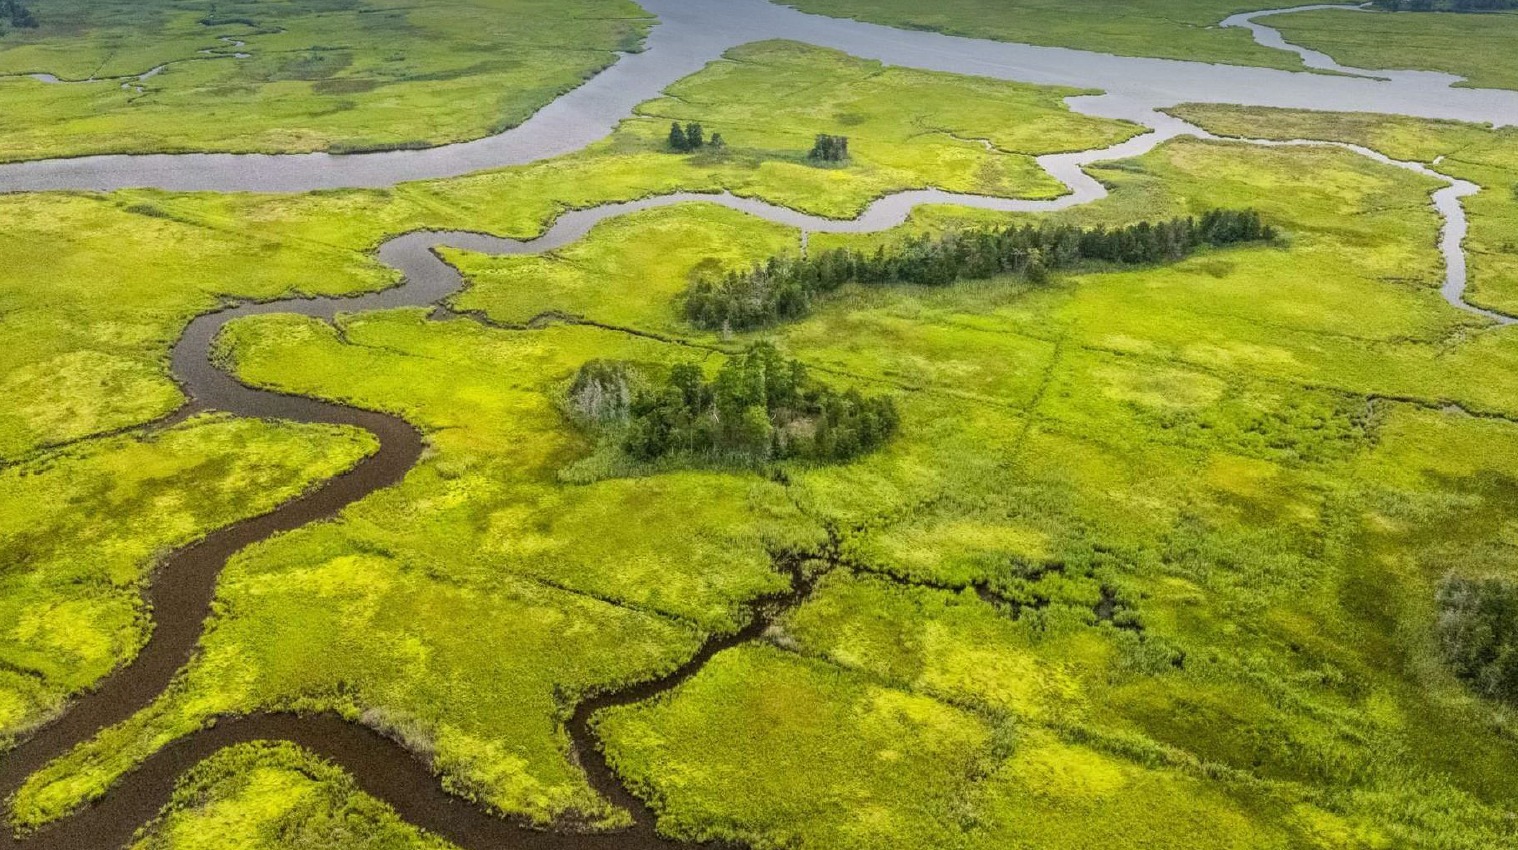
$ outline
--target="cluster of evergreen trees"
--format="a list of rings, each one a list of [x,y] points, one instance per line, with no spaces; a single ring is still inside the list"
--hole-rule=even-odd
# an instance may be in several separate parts
[[[1456,675],[1484,696],[1518,705],[1518,581],[1503,577],[1470,578],[1451,574],[1441,582],[1437,596],[1438,609],[1437,634],[1444,659]]]
[[[1263,223],[1257,212],[1214,209],[1197,218],[1186,217],[1155,223],[1145,222],[1114,229],[1053,225],[1012,227],[966,231],[938,237],[921,236],[871,253],[839,248],[800,258],[776,257],[749,270],[697,279],[685,294],[684,311],[690,322],[711,329],[742,330],[804,316],[814,299],[848,282],[944,285],[962,279],[983,279],[1003,274],[1019,274],[1036,283],[1043,281],[1051,270],[1091,260],[1127,264],[1145,264],[1180,259],[1200,246],[1274,239],[1274,228]]]
[[[677,152],[691,152],[706,147],[720,148],[724,147],[725,143],[720,133],[713,133],[709,138],[705,137],[702,125],[694,122],[682,126],[677,122],[672,122],[668,138],[668,147]]]
[[[818,134],[815,139],[814,145],[808,155],[808,159],[831,162],[839,162],[848,158],[848,138],[844,136],[839,136],[824,134]]]
[[[633,457],[648,461],[674,454],[734,458],[750,462],[789,458],[841,460],[872,450],[894,435],[899,423],[896,407],[888,396],[865,397],[855,389],[841,393],[810,380],[802,363],[783,357],[774,346],[759,341],[728,361],[710,382],[697,364],[677,365],[662,384],[631,392],[625,366],[595,360],[583,366],[570,390],[570,404],[577,416],[600,425],[622,427],[622,447]]]
[[[37,28],[39,24],[30,10],[18,0],[0,0],[0,17],[7,19],[12,26],[18,28]]]

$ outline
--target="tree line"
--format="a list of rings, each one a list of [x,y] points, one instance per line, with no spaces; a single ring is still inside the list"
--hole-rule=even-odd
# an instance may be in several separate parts
[[[810,379],[802,362],[785,358],[772,344],[758,341],[728,361],[709,382],[699,366],[691,362],[675,366],[664,381],[632,391],[629,371],[625,364],[593,360],[582,367],[570,389],[570,408],[584,421],[621,430],[621,446],[630,456],[647,461],[678,454],[749,462],[796,458],[824,461],[845,460],[878,447],[895,434],[900,421],[894,401],[888,396],[865,396],[853,389],[840,392]]]
[[[703,128],[700,123],[692,122],[683,126],[676,122],[672,122],[668,137],[668,145],[670,149],[679,152],[691,152],[706,147],[720,148],[725,147],[725,142],[720,133],[713,133],[709,138],[705,137]]]
[[[0,17],[5,17],[14,28],[37,28],[39,24],[32,12],[18,0],[0,0]]]
[[[815,299],[851,282],[868,284],[899,283],[943,285],[962,279],[984,279],[1003,274],[1019,275],[1036,284],[1045,281],[1051,270],[1069,267],[1087,260],[1133,265],[1179,260],[1204,244],[1213,246],[1274,239],[1276,231],[1254,211],[1213,209],[1198,218],[1182,217],[1156,223],[1144,222],[1113,229],[1050,224],[968,230],[935,237],[922,235],[870,253],[840,248],[800,257],[774,257],[749,269],[698,278],[684,293],[683,313],[692,323],[708,329],[745,330],[807,315]]]

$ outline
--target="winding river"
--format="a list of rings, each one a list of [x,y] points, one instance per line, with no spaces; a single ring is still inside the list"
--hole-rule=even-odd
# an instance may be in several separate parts
[[[203,155],[102,156],[0,165],[0,192],[154,186],[172,190],[283,191],[392,185],[401,181],[449,176],[564,154],[602,138],[637,105],[740,43],[784,37],[912,67],[1103,91],[1068,98],[1076,112],[1140,122],[1149,132],[1109,148],[1040,157],[1039,164],[1071,190],[1057,200],[1027,201],[922,190],[882,197],[853,220],[828,220],[734,194],[673,194],[566,213],[537,239],[521,241],[465,232],[418,231],[394,237],[378,248],[379,259],[404,275],[399,287],[352,298],[295,299],[231,307],[194,318],[172,350],[171,369],[190,400],[171,420],[203,410],[363,427],[378,436],[380,449],[347,473],[263,516],[237,523],[168,556],[148,590],[156,627],[141,655],[0,760],[0,795],[12,793],[28,775],[107,725],[122,721],[150,703],[192,656],[210,612],[218,575],[229,557],[252,542],[332,516],[345,506],[403,478],[424,451],[420,432],[397,416],[248,387],[214,366],[211,343],[227,322],[250,315],[291,312],[328,320],[341,312],[439,304],[464,285],[460,274],[435,253],[441,245],[494,254],[539,253],[580,240],[597,222],[655,207],[699,201],[722,205],[809,232],[874,231],[898,225],[921,203],[951,203],[1004,211],[1049,212],[1105,197],[1105,189],[1082,169],[1093,162],[1137,156],[1178,135],[1217,138],[1159,110],[1181,102],[1206,102],[1376,112],[1505,124],[1518,123],[1518,92],[1450,88],[1448,75],[1341,68],[1327,57],[1292,47],[1256,20],[1271,13],[1234,16],[1225,24],[1249,27],[1261,43],[1298,51],[1310,65],[1335,76],[1126,57],[965,39],[808,15],[758,0],[643,0],[659,20],[643,52],[629,55],[516,128],[489,138],[426,150],[353,155]],[[715,638],[678,669],[660,678],[589,699],[577,706],[567,727],[576,755],[597,792],[634,813],[635,827],[615,834],[589,835],[531,830],[447,794],[423,762],[379,733],[329,715],[258,714],[224,721],[163,748],[127,776],[100,801],[25,838],[0,834],[0,847],[45,850],[123,846],[165,803],[178,776],[204,757],[234,742],[265,739],[291,740],[344,766],[364,790],[389,803],[406,819],[468,848],[654,848],[671,844],[655,834],[653,813],[622,786],[598,750],[589,717],[602,708],[644,700],[690,677],[719,650],[760,636],[775,614],[804,597],[809,587],[786,556],[776,566],[792,575],[790,591],[753,602],[750,624],[736,634]],[[1440,243],[1446,262],[1445,299],[1504,325],[1513,319],[1465,303],[1464,213],[1459,199],[1480,188],[1358,146],[1338,145],[1377,160],[1438,178],[1448,184],[1432,197],[1446,221]],[[1236,140],[1246,144],[1299,145],[1319,142]],[[434,316],[457,321],[458,315],[440,309]]]

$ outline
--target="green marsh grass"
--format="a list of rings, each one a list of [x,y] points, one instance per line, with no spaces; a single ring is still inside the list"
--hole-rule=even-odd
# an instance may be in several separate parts
[[[0,161],[109,153],[358,151],[428,146],[477,138],[520,123],[540,107],[614,61],[615,51],[636,48],[650,21],[633,2],[574,0],[469,0],[444,4],[414,4],[388,0],[234,0],[213,5],[191,0],[51,0],[38,9],[39,29],[9,31],[0,37],[0,76],[0,107],[8,117],[0,136]],[[25,76],[39,71],[72,81],[97,80],[64,85],[43,83]],[[115,78],[141,74],[162,64],[168,67],[147,80]]]

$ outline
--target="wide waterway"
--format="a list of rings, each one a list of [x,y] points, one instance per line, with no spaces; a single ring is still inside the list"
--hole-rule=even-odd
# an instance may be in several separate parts
[[[623,56],[612,66],[540,110],[518,127],[475,141],[427,149],[344,155],[320,154],[273,155],[203,154],[98,156],[0,165],[0,191],[150,187],[180,190],[298,191],[325,188],[386,186],[405,181],[453,176],[570,153],[606,136],[634,107],[738,45],[764,39],[789,39],[834,48],[892,65],[1098,90],[1106,94],[1072,101],[1072,107],[1085,114],[1124,118],[1153,127],[1155,110],[1185,102],[1221,103],[1343,111],[1366,111],[1499,124],[1518,124],[1518,91],[1450,88],[1446,74],[1398,74],[1387,80],[1134,57],[970,39],[810,15],[759,0],[646,0],[641,5],[659,18],[642,52]]]

